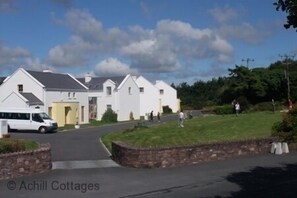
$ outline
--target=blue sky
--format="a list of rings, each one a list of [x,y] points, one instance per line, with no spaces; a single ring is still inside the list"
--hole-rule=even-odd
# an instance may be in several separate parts
[[[247,65],[242,59],[255,59],[249,62],[249,67],[265,67],[280,59],[279,55],[297,53],[297,33],[294,29],[286,30],[283,26],[287,18],[284,13],[275,11],[272,0],[211,0],[207,1],[203,0],[41,0],[0,0],[0,76],[6,76],[11,74],[19,67],[31,70],[51,69],[55,72],[68,73],[81,77],[87,73],[97,76],[112,76],[129,74],[136,75],[142,75],[151,80],[161,79],[171,83],[187,82],[190,84],[198,80],[206,80],[216,77],[228,75],[228,68],[232,68],[236,65]]]

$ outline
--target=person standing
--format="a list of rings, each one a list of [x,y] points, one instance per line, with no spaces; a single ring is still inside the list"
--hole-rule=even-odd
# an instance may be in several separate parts
[[[288,106],[289,110],[292,110],[293,106],[293,104],[290,98],[288,101]]]
[[[184,117],[185,119],[183,111],[181,110],[179,114],[179,127],[184,127],[183,123],[184,121]]]
[[[240,105],[238,101],[235,105],[236,116],[238,116],[240,112]]]
[[[272,100],[272,105],[274,114],[275,112],[275,102],[273,98]]]
[[[157,117],[159,123],[160,121],[160,112],[158,112]]]
[[[151,111],[150,116],[150,121],[153,122],[153,111]]]

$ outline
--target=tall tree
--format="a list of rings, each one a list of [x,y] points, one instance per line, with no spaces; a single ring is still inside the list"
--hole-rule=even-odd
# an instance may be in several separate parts
[[[276,10],[278,11],[280,10],[287,13],[287,23],[284,24],[284,27],[287,29],[291,27],[292,26],[293,28],[297,28],[297,0],[279,0],[273,4],[276,6]]]

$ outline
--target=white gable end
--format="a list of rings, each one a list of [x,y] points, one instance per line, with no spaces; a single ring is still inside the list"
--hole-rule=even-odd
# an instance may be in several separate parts
[[[169,106],[172,110],[173,112],[177,112],[178,110],[178,104],[177,95],[177,91],[169,85],[163,81],[159,80],[158,82],[157,80],[155,85],[159,90],[159,97],[161,101],[161,105],[164,106]]]
[[[159,93],[158,89],[150,82],[142,76],[141,76],[136,79],[136,82],[139,88],[140,93],[140,116],[144,116],[147,118],[148,115],[152,110],[154,115],[157,115],[158,112],[162,113],[162,109],[160,105],[158,92]]]

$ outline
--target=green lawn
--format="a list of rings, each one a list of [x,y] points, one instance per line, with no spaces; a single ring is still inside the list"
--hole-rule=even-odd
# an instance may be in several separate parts
[[[249,139],[267,137],[271,136],[271,128],[274,123],[281,120],[281,113],[261,112],[242,114],[237,117],[234,115],[224,115],[226,116],[219,115],[202,117],[198,117],[190,120],[185,120],[184,124],[184,128],[177,127],[177,122],[173,122],[151,127],[119,132],[108,134],[101,139],[108,149],[111,150],[111,141],[120,140],[132,145],[145,148],[149,147],[168,146],[175,146],[204,143],[224,141]]]

